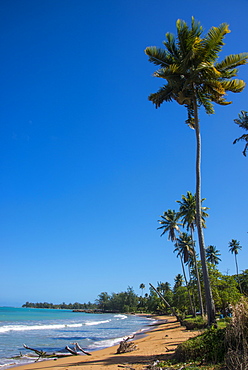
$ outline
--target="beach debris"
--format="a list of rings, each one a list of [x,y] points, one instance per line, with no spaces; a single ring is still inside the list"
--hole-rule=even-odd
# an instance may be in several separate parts
[[[76,349],[77,349],[85,354],[89,356],[92,354],[86,351],[76,342],[77,343],[73,343],[74,346],[75,344]]]
[[[77,342],[72,344],[76,347],[72,348],[68,347],[70,346],[66,346],[65,349],[73,355],[78,355],[82,354],[78,352],[78,350],[89,356],[92,354],[88,352],[86,352]]]
[[[68,346],[66,346],[65,349],[73,355],[79,355],[79,353],[74,349],[73,349]]]
[[[127,341],[134,338],[134,335],[130,336],[129,336],[121,341],[118,348],[116,353],[118,354],[130,352],[135,350],[138,347],[133,343],[135,342],[129,342]]]
[[[48,355],[47,354],[45,351],[35,349],[27,346],[28,345],[23,344],[23,347],[30,350],[35,352],[38,356],[38,359],[34,362],[36,362],[41,358],[43,358],[52,357]]]
[[[42,350],[37,350],[39,349],[32,348],[24,344],[23,343],[23,347],[36,353],[38,357],[35,361],[36,362],[41,358],[54,358],[54,359],[58,358],[67,357],[73,355],[73,356],[80,355],[82,354],[78,352],[78,350],[83,353],[89,356],[90,355],[92,355],[88,352],[84,351],[82,347],[77,343],[74,343],[75,347],[73,348],[68,347],[70,346],[66,346],[65,349],[70,353],[48,353]]]
[[[129,365],[123,365],[119,364],[118,367],[124,368],[130,370],[135,370],[135,368],[134,368]]]

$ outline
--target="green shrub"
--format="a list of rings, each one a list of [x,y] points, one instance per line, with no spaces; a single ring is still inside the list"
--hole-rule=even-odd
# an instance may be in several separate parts
[[[187,330],[198,330],[205,329],[207,326],[207,321],[201,316],[194,318],[190,318],[182,320],[181,323],[182,325],[186,327]]]
[[[175,352],[175,359],[180,362],[196,361],[200,361],[204,360],[204,362],[209,363],[222,363],[224,360],[225,348],[224,343],[225,329],[220,329],[212,328],[204,331],[204,333],[194,338],[192,338],[180,344],[177,348]]]

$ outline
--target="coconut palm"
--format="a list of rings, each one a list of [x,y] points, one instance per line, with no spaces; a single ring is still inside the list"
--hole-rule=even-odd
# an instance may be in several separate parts
[[[163,215],[160,216],[162,220],[158,220],[158,222],[162,225],[156,229],[163,229],[161,236],[163,236],[167,231],[168,233],[168,240],[175,241],[176,239],[176,232],[180,232],[180,230],[179,226],[182,225],[182,224],[178,222],[179,218],[179,214],[174,211],[176,210],[174,210],[169,209],[169,210],[164,212]]]
[[[189,191],[188,191],[186,196],[182,195],[182,201],[177,201],[180,205],[179,212],[180,218],[181,216],[183,226],[189,231],[190,229],[192,241],[194,238],[194,233],[197,222],[196,219],[196,196]],[[197,281],[198,299],[199,301],[200,311],[203,316],[204,312],[203,303],[201,288],[200,279],[197,263],[196,253],[194,249],[193,257],[194,261],[196,275]],[[206,228],[205,218],[209,216],[206,211],[210,208],[204,207],[201,205],[201,222],[202,227]],[[205,198],[201,199],[201,204],[202,204]],[[194,243],[192,247],[194,248]]]
[[[139,287],[142,291],[142,298],[143,296],[143,291],[145,288],[145,284],[141,283]]]
[[[239,279],[239,272],[237,259],[238,251],[242,249],[242,245],[241,247],[240,242],[234,239],[232,239],[230,243],[229,241],[229,250],[233,255],[234,253],[235,258],[236,272],[239,285],[241,293],[242,293],[241,285]]]
[[[170,287],[170,283],[168,282],[162,283],[164,282],[158,282],[157,285],[157,290],[161,292],[163,295],[169,291],[171,290]]]
[[[175,282],[174,286],[174,290],[178,289],[177,288],[182,286],[183,282],[183,276],[181,274],[177,274],[174,280]]]
[[[185,282],[187,289],[189,299],[191,310],[194,316],[195,316],[195,311],[192,300],[189,288],[189,286],[185,270],[184,263],[187,263],[189,259],[189,256],[193,254],[193,242],[191,236],[184,232],[185,233],[181,233],[176,242],[174,252],[177,252],[177,257],[179,256],[180,258],[182,269],[183,274]]]
[[[211,263],[216,266],[221,260],[219,257],[221,254],[219,253],[220,251],[216,249],[216,247],[212,245],[209,245],[206,249],[206,258],[209,263]]]
[[[149,57],[149,61],[160,67],[153,75],[166,80],[166,84],[157,91],[149,96],[149,100],[155,104],[156,108],[160,107],[163,102],[169,102],[174,101],[186,107],[188,114],[187,124],[196,131],[196,220],[202,265],[209,325],[215,322],[215,310],[207,267],[205,252],[205,245],[201,219],[201,139],[198,112],[199,107],[203,107],[208,115],[214,113],[213,102],[222,105],[231,104],[225,100],[226,92],[230,91],[236,93],[241,92],[245,86],[244,80],[233,79],[237,74],[238,70],[237,67],[247,63],[248,57],[248,53],[235,54],[227,56],[223,61],[218,62],[219,54],[224,44],[223,40],[226,34],[230,32],[226,23],[224,23],[217,27],[212,27],[205,36],[202,37],[203,29],[201,25],[192,16],[191,27],[181,20],[176,21],[177,34],[177,38],[171,33],[166,33],[166,40],[163,42],[165,49],[154,47],[146,47],[145,52]]]
[[[183,262],[186,264],[189,258],[189,255],[193,255],[194,253],[194,243],[191,236],[184,232],[180,234],[180,235],[177,239],[177,244],[179,252],[181,252],[181,253],[183,257]]]
[[[182,200],[176,201],[178,202],[180,206],[179,211],[179,215],[182,219],[182,223],[184,228],[186,225],[186,229],[191,231],[192,233],[195,231],[196,223],[196,197],[195,193],[194,195],[189,191],[188,190],[186,196],[182,194]],[[206,228],[206,224],[205,219],[209,216],[207,212],[206,212],[209,208],[205,206],[202,206],[202,204],[206,199],[207,198],[203,198],[202,200],[201,198],[201,223],[203,228]]]
[[[234,122],[239,125],[239,126],[247,131],[248,131],[248,112],[244,111],[240,111],[242,112],[239,115],[239,119],[235,119]],[[246,156],[246,152],[248,149],[248,133],[246,134],[244,134],[238,138],[234,140],[233,144],[241,140],[243,140],[246,142],[245,147],[242,153],[243,153],[244,156]]]
[[[182,223],[178,222],[180,217],[180,215],[174,210],[169,209],[169,210],[164,212],[162,216],[160,216],[162,220],[158,220],[158,222],[162,225],[156,229],[163,229],[163,230],[160,236],[163,236],[167,231],[168,233],[168,240],[175,241],[177,246],[177,240],[176,233],[180,233],[180,228],[178,227],[182,225]],[[192,312],[194,313],[193,305],[192,304],[190,294],[188,292],[190,301]],[[186,277],[185,272],[184,275]],[[187,286],[187,281],[186,284]]]

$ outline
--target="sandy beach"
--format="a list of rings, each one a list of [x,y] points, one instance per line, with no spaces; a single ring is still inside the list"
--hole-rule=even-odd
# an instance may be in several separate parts
[[[188,331],[177,322],[174,316],[157,316],[154,318],[159,320],[159,322],[151,327],[151,331],[147,332],[145,336],[139,337],[139,334],[135,338],[135,344],[137,345],[137,349],[133,352],[121,354],[116,354],[118,346],[111,347],[101,350],[92,352],[91,356],[82,355],[54,360],[49,360],[41,361],[31,364],[15,367],[16,370],[44,370],[85,370],[99,370],[104,368],[109,370],[126,369],[133,369],[138,370],[145,369],[146,365],[155,361],[158,359],[164,359],[172,355],[178,344],[186,340],[199,334],[201,332],[193,331]]]

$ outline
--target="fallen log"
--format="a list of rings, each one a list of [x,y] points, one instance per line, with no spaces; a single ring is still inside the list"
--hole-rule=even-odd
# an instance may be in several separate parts
[[[89,356],[92,354],[88,352],[87,352],[84,350],[83,349],[77,342],[73,344],[76,346],[76,350],[77,349],[85,354]]]
[[[68,346],[66,346],[65,349],[73,355],[79,355],[79,354],[76,350],[72,349]]]
[[[65,347],[65,349],[70,353],[48,353],[42,350],[37,350],[39,349],[32,348],[24,344],[23,343],[23,347],[36,353],[38,357],[37,361],[41,358],[61,358],[71,356],[79,355],[81,354],[77,352],[77,349],[81,352],[87,355],[92,355],[88,352],[84,351],[82,347],[77,343],[75,343],[76,348],[74,349],[73,349],[68,346]]]

